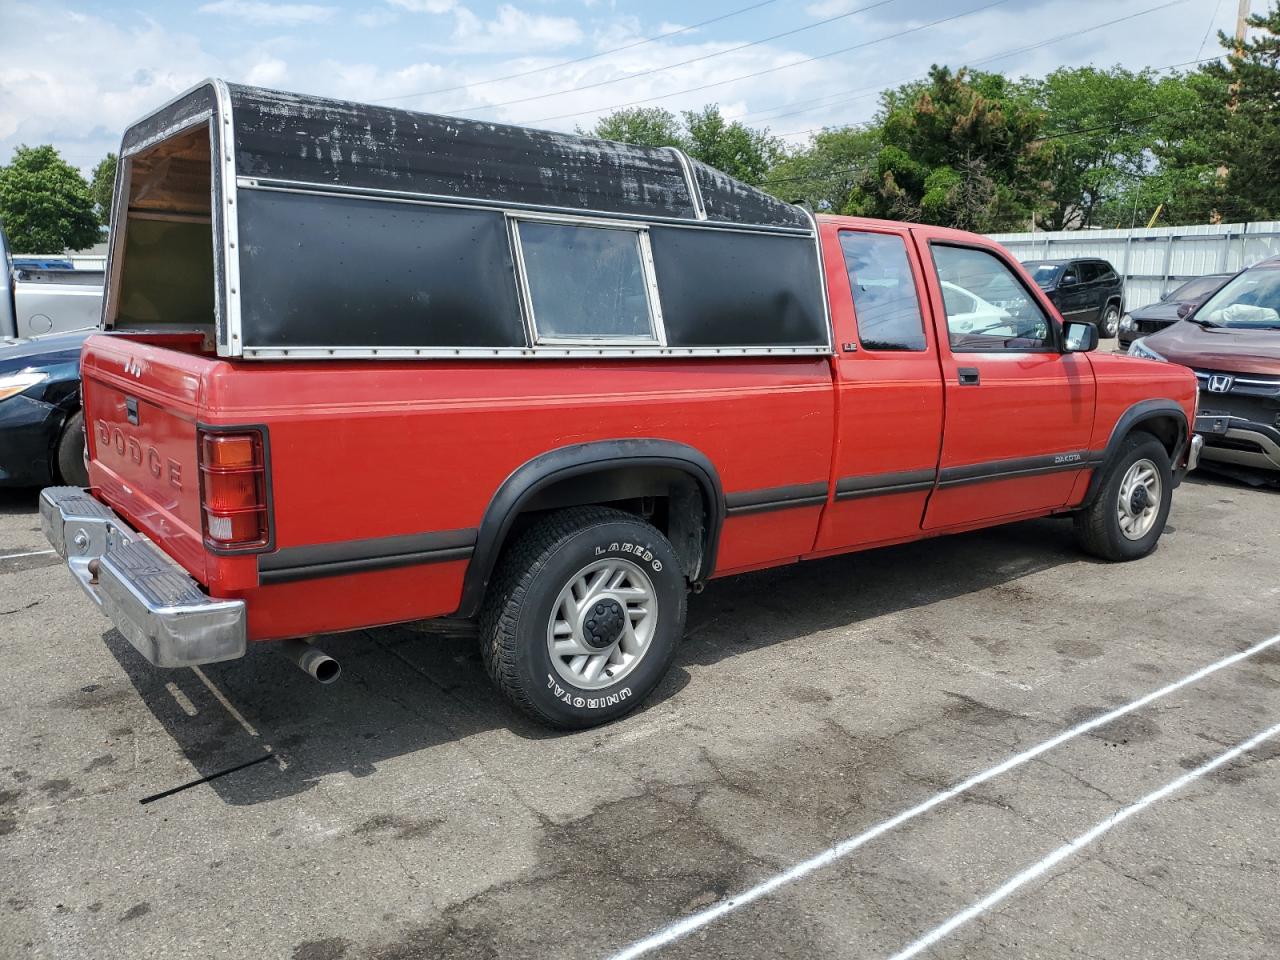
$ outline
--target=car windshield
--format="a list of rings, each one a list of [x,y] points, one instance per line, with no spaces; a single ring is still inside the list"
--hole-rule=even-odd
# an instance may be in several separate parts
[[[1050,285],[1056,281],[1063,268],[1062,263],[1046,262],[1026,262],[1024,266],[1038,286],[1043,287]]]
[[[1280,330],[1280,265],[1254,267],[1236,276],[1202,306],[1193,317],[1194,321],[1203,325],[1242,328]]]
[[[1201,277],[1186,282],[1175,289],[1164,298],[1173,302],[1191,302],[1207,297],[1224,284],[1225,280],[1221,277]]]

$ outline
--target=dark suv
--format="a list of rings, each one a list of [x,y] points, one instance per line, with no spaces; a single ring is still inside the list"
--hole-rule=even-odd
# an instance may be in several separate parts
[[[1106,260],[1082,258],[1072,259],[1025,261],[1024,266],[1062,315],[1066,322],[1081,321],[1093,323],[1098,328],[1100,337],[1113,339],[1117,335],[1123,302],[1123,280]]]

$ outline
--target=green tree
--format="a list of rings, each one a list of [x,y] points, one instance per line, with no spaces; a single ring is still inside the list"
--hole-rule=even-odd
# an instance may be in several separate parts
[[[881,146],[878,127],[831,128],[812,136],[808,144],[787,154],[772,167],[761,185],[778,198],[790,202],[805,202],[817,211],[844,214],[859,213],[863,198],[861,187],[874,163]]]
[[[91,196],[94,202],[100,223],[105,226],[109,225],[115,176],[117,164],[117,155],[110,151],[95,167],[89,186]]]
[[[1219,42],[1228,50],[1227,63],[1209,63],[1201,70],[1206,81],[1200,89],[1208,111],[1220,106],[1222,122],[1211,139],[1208,152],[1226,171],[1219,179],[1221,209],[1216,212],[1228,219],[1272,219],[1280,216],[1280,124],[1277,120],[1277,106],[1280,102],[1280,3],[1273,2],[1265,13],[1252,16],[1247,20],[1255,35],[1238,45],[1233,38],[1219,32]]]
[[[578,132],[591,136],[649,147],[674,146],[681,148],[693,158],[747,182],[758,182],[784,154],[782,142],[764,130],[758,130],[724,118],[717,105],[707,105],[700,110],[683,112],[680,119],[663,108],[631,108],[619,110],[602,117],[592,128]]]
[[[738,121],[726,121],[717,105],[706,105],[701,110],[683,112],[685,135],[685,149],[690,156],[731,176],[749,183],[759,182],[784,155],[783,143],[767,131],[754,129]]]
[[[972,72],[964,67],[956,72],[934,65],[927,81],[907,85],[883,93],[877,121],[883,145],[875,166],[861,188],[863,213],[898,219],[920,221],[978,231],[1018,228],[1044,207],[1051,153],[1040,139],[1045,115],[1010,81],[998,74]]]
[[[82,249],[96,243],[99,237],[99,226],[88,184],[76,169],[64,161],[52,145],[29,147],[17,147],[11,164],[0,168],[0,218],[9,236],[13,251],[29,253],[54,253],[69,249]]]
[[[637,145],[653,147],[670,146],[684,146],[684,136],[679,120],[671,112],[661,108],[636,107],[617,110],[601,118],[590,130],[577,129],[580,134]]]

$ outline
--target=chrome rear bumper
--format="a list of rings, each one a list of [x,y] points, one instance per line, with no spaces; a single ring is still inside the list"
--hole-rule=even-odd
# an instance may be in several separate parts
[[[44,488],[40,497],[41,525],[47,539],[66,563],[80,585],[126,638],[152,665],[168,668],[190,666],[242,657],[246,649],[246,615],[244,601],[209,598],[185,571],[144,536],[133,529],[105,505],[77,486]]]

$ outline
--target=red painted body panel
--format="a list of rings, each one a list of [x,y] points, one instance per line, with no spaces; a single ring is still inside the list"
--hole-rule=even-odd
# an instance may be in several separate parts
[[[245,598],[252,640],[328,632],[449,614],[458,608],[468,561],[458,560],[260,586],[256,556],[215,556],[202,541],[196,453],[196,425],[265,425],[269,438],[275,548],[302,547],[478,527],[496,490],[519,466],[549,451],[596,440],[657,437],[697,448],[714,464],[726,495],[815,483],[829,488],[827,504],[731,515],[724,521],[714,576],[1053,512],[1081,501],[1089,469],[846,500],[833,496],[840,479],[922,471],[1073,450],[1103,450],[1118,418],[1135,402],[1154,397],[1173,399],[1193,418],[1194,377],[1183,368],[1117,357],[1047,354],[951,355],[928,240],[939,238],[999,251],[992,243],[969,234],[851,218],[819,218],[836,347],[835,357],[595,360],[234,362],[201,355],[195,343],[145,342],[143,335],[89,338],[83,357],[91,484],[99,497],[152,537],[215,596]],[[856,317],[837,233],[843,229],[893,233],[905,239],[926,321],[927,350],[909,353],[839,348],[858,341]],[[980,366],[981,388],[959,388],[956,367]],[[125,397],[137,399],[139,424],[128,423]],[[1051,317],[1057,313],[1027,281]]]

